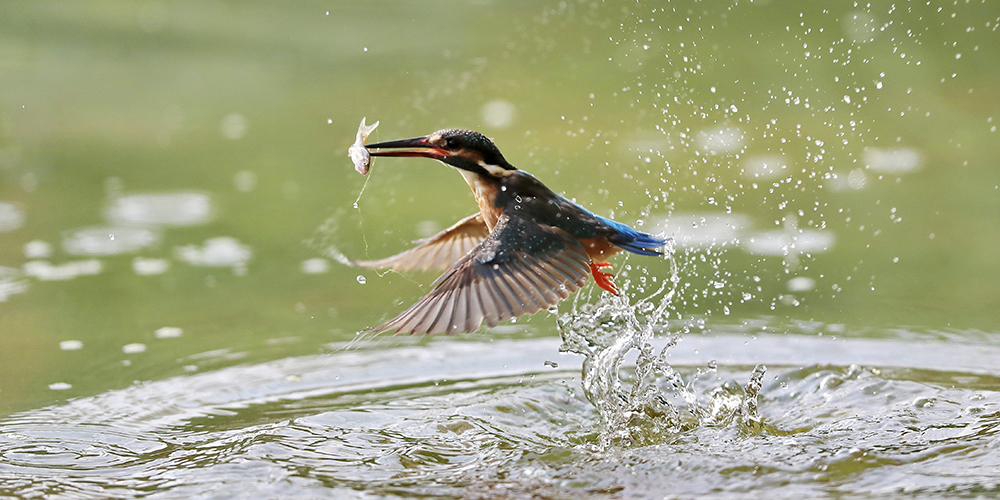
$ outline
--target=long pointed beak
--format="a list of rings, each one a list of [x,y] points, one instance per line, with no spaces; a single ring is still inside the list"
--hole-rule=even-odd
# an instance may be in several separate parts
[[[383,142],[365,145],[365,149],[380,149],[380,151],[370,151],[370,156],[397,157],[425,157],[440,160],[452,155],[449,151],[439,148],[427,141],[427,136],[421,137]],[[387,151],[381,151],[384,149],[390,149]]]

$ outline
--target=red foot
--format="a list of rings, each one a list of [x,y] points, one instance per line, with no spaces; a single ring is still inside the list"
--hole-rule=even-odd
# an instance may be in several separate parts
[[[598,286],[607,291],[615,295],[620,294],[612,279],[614,276],[613,274],[600,271],[600,269],[612,267],[612,264],[605,262],[592,262],[589,264],[593,276]]]

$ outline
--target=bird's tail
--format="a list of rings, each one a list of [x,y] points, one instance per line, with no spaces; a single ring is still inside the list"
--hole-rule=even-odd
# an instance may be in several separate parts
[[[636,238],[629,242],[612,242],[623,249],[636,254],[651,256],[662,255],[662,253],[659,249],[663,247],[671,238],[662,238],[642,232],[636,232]]]
[[[666,237],[660,237],[636,230],[627,225],[601,217],[605,223],[617,230],[617,234],[608,240],[615,245],[623,249],[636,254],[649,256],[662,255],[662,252],[658,250],[664,246],[670,239]]]

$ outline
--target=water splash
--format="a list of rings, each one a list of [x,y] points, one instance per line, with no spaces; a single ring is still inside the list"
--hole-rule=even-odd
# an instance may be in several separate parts
[[[765,427],[757,409],[757,402],[766,369],[765,365],[756,365],[746,385],[727,382],[709,394],[710,400],[702,402],[693,386],[698,377],[706,373],[715,373],[717,364],[712,361],[705,371],[699,370],[689,382],[667,362],[667,354],[690,329],[690,325],[671,330],[668,322],[673,311],[671,306],[678,284],[676,265],[671,260],[673,272],[671,280],[662,282],[658,290],[633,302],[629,294],[603,296],[597,303],[581,303],[580,295],[575,299],[571,311],[557,315],[557,323],[563,342],[559,351],[584,355],[582,382],[584,394],[600,413],[602,425],[597,447],[604,449],[613,446],[642,446],[665,443],[676,434],[702,426],[736,426],[742,433],[755,434]],[[633,350],[637,352],[634,371],[623,371],[622,366]],[[656,334],[666,335],[666,343],[658,351],[651,345]]]

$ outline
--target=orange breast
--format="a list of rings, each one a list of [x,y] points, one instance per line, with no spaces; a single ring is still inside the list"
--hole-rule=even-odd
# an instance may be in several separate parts
[[[456,169],[462,174],[473,193],[479,207],[485,223],[491,232],[502,213],[494,204],[498,187],[492,184],[481,182],[477,174],[460,169]]]
[[[582,239],[581,242],[584,246],[591,260],[595,262],[603,262],[612,256],[620,252],[622,250],[609,242],[606,238],[600,237],[590,238]]]

